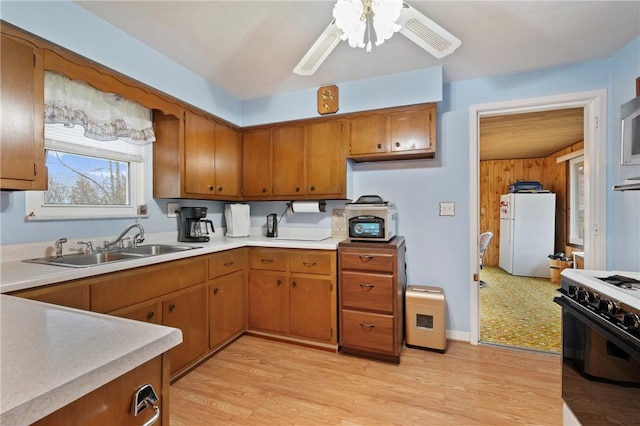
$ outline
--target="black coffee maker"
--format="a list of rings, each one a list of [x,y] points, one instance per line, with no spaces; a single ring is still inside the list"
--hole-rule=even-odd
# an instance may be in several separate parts
[[[183,207],[178,211],[176,211],[178,222],[178,241],[183,242],[208,242],[210,239],[207,227],[209,225],[212,233],[215,233],[212,221],[205,219],[207,215],[207,207]]]

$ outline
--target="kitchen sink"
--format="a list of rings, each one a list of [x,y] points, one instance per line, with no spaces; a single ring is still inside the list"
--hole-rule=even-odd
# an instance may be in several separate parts
[[[154,256],[179,252],[198,248],[202,247],[185,246],[154,244],[150,244],[114,251],[104,251],[87,254],[70,254],[59,257],[51,257],[37,258],[24,260],[24,262],[78,268],[96,266],[109,263],[137,259]]]
[[[183,246],[173,245],[153,244],[148,245],[140,245],[136,247],[128,248],[120,251],[120,253],[127,254],[132,254],[146,256],[152,256],[180,252],[197,248],[201,248],[202,247]]]

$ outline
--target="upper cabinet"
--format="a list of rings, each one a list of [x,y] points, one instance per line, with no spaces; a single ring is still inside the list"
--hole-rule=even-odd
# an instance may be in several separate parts
[[[243,197],[258,199],[315,199],[322,198],[337,199],[346,198],[346,159],[343,149],[343,120],[325,120],[318,122],[312,122],[248,130],[243,135]]]
[[[183,198],[229,200],[238,199],[240,194],[240,133],[228,125],[215,121],[212,117],[185,109],[184,120],[180,120],[171,115],[165,115],[158,111],[154,111],[154,128],[157,140],[154,145],[154,198]]]
[[[0,51],[1,101],[1,121],[0,150],[2,151],[0,169],[0,190],[45,190],[47,186],[47,176],[45,164],[44,133],[44,72],[42,51],[30,42],[7,34],[2,34]]]
[[[414,106],[395,108],[364,112],[352,115],[350,121],[349,153],[348,157],[357,162],[427,158],[433,158],[435,154],[435,104],[423,104]]]

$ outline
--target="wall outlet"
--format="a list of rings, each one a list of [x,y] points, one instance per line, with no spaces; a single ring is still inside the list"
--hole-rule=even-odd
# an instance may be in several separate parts
[[[439,205],[439,215],[442,216],[455,216],[455,203],[453,202],[440,202]]]
[[[179,203],[176,203],[170,202],[166,204],[167,213],[167,217],[171,218],[175,218],[177,216],[175,212],[180,209]]]

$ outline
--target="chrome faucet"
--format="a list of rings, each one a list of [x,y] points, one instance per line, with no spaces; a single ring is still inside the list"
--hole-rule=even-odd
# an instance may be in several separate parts
[[[63,248],[62,244],[67,242],[67,238],[64,238],[64,237],[55,241],[55,245],[56,253],[55,257],[58,258],[62,258],[63,256]]]
[[[140,232],[134,236],[133,241],[133,247],[136,247],[138,244],[143,242],[145,238],[144,233],[144,229],[142,225],[135,223],[128,226],[115,240],[111,242],[107,241],[104,241],[104,245],[103,249],[107,250],[108,249],[119,244],[121,245],[125,235],[133,228],[138,228]]]
[[[77,244],[80,245],[85,245],[84,253],[86,254],[90,254],[94,253],[94,250],[93,245],[91,241],[86,242],[82,241],[78,241]]]

